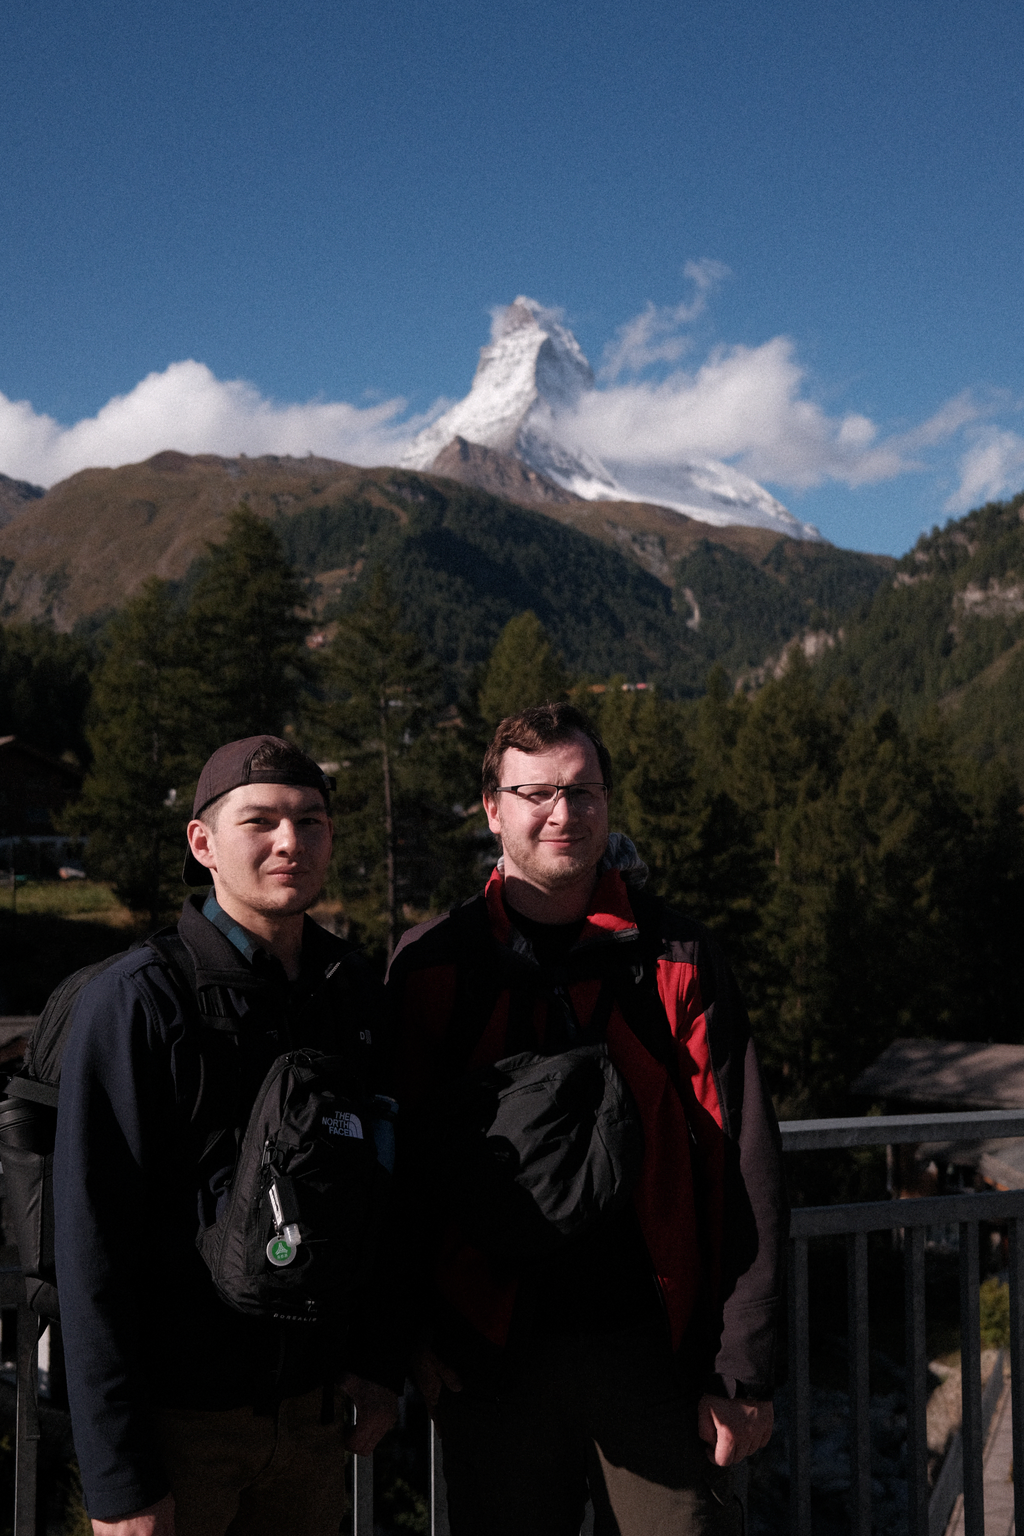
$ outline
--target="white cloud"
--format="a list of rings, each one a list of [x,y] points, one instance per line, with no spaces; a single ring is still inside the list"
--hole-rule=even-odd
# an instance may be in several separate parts
[[[980,403],[968,392],[964,392],[945,403],[929,418],[918,426],[903,433],[898,440],[908,449],[920,449],[936,446],[952,437],[962,429],[998,407],[999,402],[994,399],[986,406]]]
[[[885,481],[935,466],[927,453],[973,430],[977,435],[961,464],[961,484],[947,506],[957,511],[1018,486],[1024,477],[1023,440],[1015,433],[981,425],[1012,403],[994,392],[982,402],[966,391],[944,403],[929,419],[913,427],[887,431],[865,414],[854,411],[831,414],[811,396],[809,379],[791,338],[779,335],[758,346],[719,346],[692,370],[674,366],[693,346],[687,327],[703,312],[716,286],[731,274],[720,262],[687,262],[684,275],[693,283],[693,299],[676,306],[648,306],[621,327],[605,351],[598,390],[585,394],[571,417],[561,416],[559,425],[575,446],[624,471],[660,471],[687,461],[725,460],[753,477],[796,492],[834,480],[852,487]],[[656,376],[636,377],[653,368]]]
[[[874,421],[856,412],[833,416],[806,395],[806,372],[797,360],[793,341],[781,335],[757,347],[736,346],[716,348],[696,371],[676,370],[660,381],[638,380],[609,386],[585,395],[568,427],[578,447],[619,464],[656,467],[705,458],[731,461],[750,475],[794,489],[805,489],[832,477],[852,486],[884,480],[921,466],[915,456],[921,446],[952,434],[959,423],[958,411],[946,406],[928,425],[912,434],[883,436]]]
[[[658,362],[676,363],[689,349],[692,341],[682,330],[702,313],[715,286],[732,274],[726,266],[712,259],[705,258],[698,261],[686,261],[683,274],[694,284],[694,298],[674,306],[657,306],[649,302],[643,311],[618,329],[615,340],[606,347],[599,377],[612,381],[625,373],[635,374]]]
[[[398,398],[363,408],[340,402],[312,401],[300,404],[277,404],[243,381],[219,381],[205,365],[191,360],[174,363],[162,372],[150,374],[125,395],[114,397],[95,415],[66,428],[51,417],[34,411],[29,402],[12,402],[0,393],[0,472],[47,486],[85,467],[110,466],[140,461],[167,447],[188,453],[304,455],[310,453],[364,465],[395,462],[406,442],[427,418],[402,422],[406,402]]]
[[[1024,478],[1024,437],[1013,431],[991,425],[978,429],[973,442],[960,461],[960,484],[944,505],[947,512],[957,514],[1020,489]]]

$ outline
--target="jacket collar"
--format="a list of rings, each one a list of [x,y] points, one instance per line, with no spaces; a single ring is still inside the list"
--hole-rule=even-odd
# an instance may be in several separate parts
[[[573,950],[598,941],[611,939],[628,940],[638,936],[638,927],[629,899],[626,885],[618,870],[608,869],[599,876],[588,905],[583,928]],[[484,892],[492,932],[500,944],[508,945],[512,942],[513,930],[504,905],[504,872],[496,867],[489,878]]]
[[[271,960],[259,946],[255,948],[251,963],[224,932],[203,914],[204,896],[199,895],[186,898],[178,924],[179,936],[191,952],[196,965],[197,986],[221,986],[247,992],[265,986],[268,978],[263,965]],[[353,946],[322,928],[306,915],[303,931],[303,974],[311,979],[327,978]]]
[[[191,953],[195,963],[197,985],[201,987],[215,985],[241,990],[251,990],[261,984],[253,969],[228,938],[202,914],[203,896],[191,896],[185,900],[178,924],[178,935]]]

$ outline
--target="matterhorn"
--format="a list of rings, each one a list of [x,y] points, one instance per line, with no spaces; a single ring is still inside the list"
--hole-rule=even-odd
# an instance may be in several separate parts
[[[399,461],[403,467],[434,471],[503,491],[521,500],[611,500],[654,503],[711,525],[744,524],[768,528],[798,539],[819,540],[818,529],[800,521],[753,479],[716,460],[692,460],[650,470],[602,461],[572,445],[571,418],[585,393],[595,388],[594,374],[574,335],[537,302],[522,295],[495,315],[491,344],[482,348],[470,393],[419,433]]]

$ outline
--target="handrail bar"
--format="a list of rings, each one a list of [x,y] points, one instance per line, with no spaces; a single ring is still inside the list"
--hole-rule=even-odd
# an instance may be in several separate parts
[[[909,1198],[828,1206],[797,1207],[792,1210],[790,1235],[793,1239],[921,1227],[936,1227],[967,1222],[1001,1223],[1015,1218],[1024,1220],[1024,1189],[1018,1190]]]
[[[872,1116],[780,1122],[783,1148],[786,1152],[813,1151],[868,1146],[937,1141],[972,1141],[1024,1136],[1024,1108],[1018,1109],[912,1115]]]

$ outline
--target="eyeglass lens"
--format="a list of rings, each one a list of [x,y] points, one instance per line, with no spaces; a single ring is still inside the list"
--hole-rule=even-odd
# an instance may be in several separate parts
[[[564,798],[573,810],[582,814],[594,813],[604,803],[607,793],[606,786],[601,784],[552,785],[547,784],[528,784],[514,787],[514,793],[536,811],[546,811],[552,808],[558,797]]]

